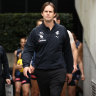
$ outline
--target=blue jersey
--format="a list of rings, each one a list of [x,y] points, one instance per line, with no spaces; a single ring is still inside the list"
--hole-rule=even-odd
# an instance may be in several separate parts
[[[77,50],[79,45],[80,45],[80,41],[78,41],[75,43],[76,45]]]
[[[19,47],[19,49],[17,49],[17,56],[16,54],[17,58],[17,62],[19,58],[19,54],[23,52],[22,51]],[[18,70],[16,70],[15,75],[20,75],[20,71]]]

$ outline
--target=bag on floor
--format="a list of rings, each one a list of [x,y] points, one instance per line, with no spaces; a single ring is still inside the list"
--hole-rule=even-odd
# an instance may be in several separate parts
[[[13,85],[11,84],[5,84],[5,88],[6,96],[13,96]]]

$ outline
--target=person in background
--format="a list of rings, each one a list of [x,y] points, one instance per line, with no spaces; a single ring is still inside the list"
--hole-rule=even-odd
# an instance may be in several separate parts
[[[82,44],[79,40],[78,41],[76,36],[72,31],[72,35],[73,35],[76,46],[76,47],[78,51],[77,65],[78,70],[77,71],[73,73],[72,81],[68,84],[68,96],[77,96],[77,93],[76,95],[78,88],[78,83],[81,77],[81,80],[85,80],[84,72],[83,65],[82,56],[83,58],[83,48]]]
[[[36,26],[38,26],[42,24],[43,20],[43,18],[39,19],[38,19],[36,23]]]
[[[67,31],[65,27],[54,22],[54,17],[56,14],[56,10],[54,4],[51,2],[45,2],[41,9],[41,15],[42,15],[44,20],[42,24],[39,26],[35,27],[32,31],[29,36],[26,44],[24,48],[23,57],[23,65],[24,69],[23,71],[24,75],[28,78],[28,74],[26,73],[33,73],[35,68],[35,72],[40,91],[40,96],[60,96],[65,80],[67,74],[68,83],[70,83],[70,82],[72,78],[73,60],[72,51],[71,52],[70,40]],[[36,53],[35,58],[34,64],[30,69],[30,63],[31,59],[34,54],[34,52]]]
[[[23,66],[22,59],[22,55],[24,47],[26,42],[26,38],[24,37],[23,36],[20,40],[20,48],[18,48],[18,49],[14,51],[14,62],[12,76],[15,83],[15,96],[20,96],[21,89],[22,87],[22,90],[23,96],[29,96],[30,81],[30,79],[25,77],[23,74],[23,68],[22,64]]]
[[[38,85],[37,80],[37,78],[34,72],[33,74],[32,72],[31,77],[31,96],[39,96],[40,94]],[[37,26],[41,25],[43,21],[42,17],[41,19],[38,19],[36,23]],[[35,59],[35,54],[34,52],[34,57],[30,63],[30,68],[32,66],[32,62],[33,64]]]
[[[0,45],[0,96],[5,96],[5,92],[4,93],[5,85],[4,85],[5,83],[4,83],[4,79],[6,80],[7,84],[11,84],[11,80],[10,81],[9,64],[8,64],[8,59],[7,59],[6,53],[3,47]],[[3,67],[2,67],[3,66]],[[3,68],[3,69],[2,69]]]

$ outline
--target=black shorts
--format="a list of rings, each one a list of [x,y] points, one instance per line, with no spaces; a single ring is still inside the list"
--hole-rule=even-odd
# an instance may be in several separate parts
[[[75,86],[76,85],[75,80],[79,80],[80,78],[81,73],[80,70],[78,70],[74,73],[73,73],[71,82],[67,85],[70,86]]]
[[[30,74],[31,73],[27,72],[28,77],[33,80],[37,80],[37,78],[35,72]]]
[[[22,72],[19,73],[15,75],[16,79],[15,77],[15,82],[19,82],[18,81],[22,83],[23,84],[30,83],[30,79],[24,76]]]
[[[31,79],[33,80],[37,80],[37,78],[35,74],[33,72],[31,75]]]

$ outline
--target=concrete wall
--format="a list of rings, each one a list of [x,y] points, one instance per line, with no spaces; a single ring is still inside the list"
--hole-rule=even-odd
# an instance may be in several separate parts
[[[12,53],[7,53],[8,61],[9,63],[9,67],[13,67],[14,58],[14,54]]]
[[[84,43],[83,51],[84,55],[83,53],[84,66],[85,78],[83,89],[84,87],[84,96],[94,96],[90,94],[92,94],[91,86],[91,82],[92,80],[95,84],[96,82],[96,58],[95,60],[96,56],[96,0],[75,0],[75,6],[81,22],[83,26],[84,31],[83,38],[83,45]],[[94,95],[95,96],[96,94]]]
[[[84,38],[88,46],[95,61],[96,63],[96,58],[95,60],[96,54],[96,49],[95,51],[96,45],[96,36],[95,38],[96,34],[96,0],[75,0],[75,3],[76,9],[80,18],[82,24],[84,29]]]

